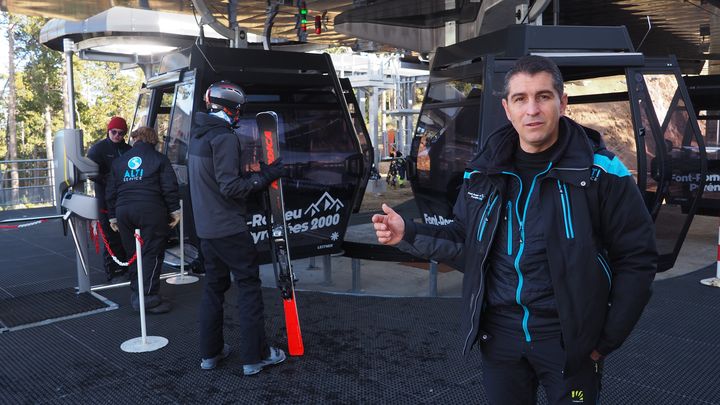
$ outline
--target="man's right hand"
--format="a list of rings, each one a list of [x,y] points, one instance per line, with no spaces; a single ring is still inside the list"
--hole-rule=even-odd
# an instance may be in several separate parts
[[[110,218],[109,221],[110,228],[115,232],[119,232],[119,228],[117,224],[117,219],[115,218]]]
[[[373,215],[372,220],[376,234],[379,243],[386,245],[395,245],[401,241],[404,235],[405,225],[403,218],[387,205],[382,203],[382,208],[385,215],[377,214]]]

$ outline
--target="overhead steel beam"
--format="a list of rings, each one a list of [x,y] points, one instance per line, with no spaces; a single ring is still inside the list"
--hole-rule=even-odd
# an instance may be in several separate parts
[[[201,17],[201,23],[206,24],[213,28],[219,34],[230,40],[235,40],[235,31],[227,27],[222,24],[216,19],[204,0],[192,0],[192,3],[196,10],[200,13]]]
[[[263,47],[266,51],[271,49],[271,37],[272,29],[274,22],[279,10],[279,4],[273,4],[269,6],[269,7],[264,25],[263,34]]]
[[[531,7],[528,13],[528,20],[532,22],[536,20],[544,11],[548,7],[552,0],[542,0],[538,1],[535,1]],[[557,23],[554,24],[557,25]]]

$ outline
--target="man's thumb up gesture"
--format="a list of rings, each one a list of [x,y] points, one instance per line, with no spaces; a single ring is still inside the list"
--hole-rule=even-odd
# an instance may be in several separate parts
[[[382,209],[385,215],[377,214],[373,215],[372,220],[376,234],[379,243],[386,245],[394,245],[400,242],[404,236],[405,224],[402,217],[386,204],[382,204]]]

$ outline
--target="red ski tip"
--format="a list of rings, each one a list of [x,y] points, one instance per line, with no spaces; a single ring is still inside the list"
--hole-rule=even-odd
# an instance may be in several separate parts
[[[292,356],[302,356],[304,353],[304,349],[300,327],[299,319],[295,300],[292,298],[283,300],[284,306],[286,326],[288,341],[289,354]]]

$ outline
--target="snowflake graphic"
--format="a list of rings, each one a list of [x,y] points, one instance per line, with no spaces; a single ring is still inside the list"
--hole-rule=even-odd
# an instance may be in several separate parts
[[[337,241],[339,238],[339,233],[337,232],[333,232],[330,237],[331,240],[333,241]]]

